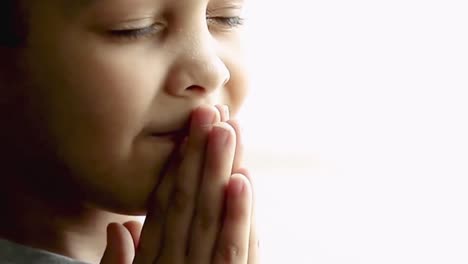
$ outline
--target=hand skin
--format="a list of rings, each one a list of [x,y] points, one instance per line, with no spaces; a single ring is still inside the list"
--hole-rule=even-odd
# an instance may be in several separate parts
[[[183,158],[175,152],[172,162],[162,180],[155,190],[149,205],[149,212],[143,226],[139,222],[131,221],[123,224],[111,223],[106,230],[108,243],[101,264],[116,263],[127,264],[132,263],[189,264],[225,264],[229,263],[242,264],[259,264],[258,243],[253,202],[252,179],[247,169],[242,167],[243,151],[240,126],[236,120],[230,120],[229,111],[226,106],[217,105],[216,107],[202,107],[194,111],[187,144],[182,151]],[[228,136],[225,145],[219,140],[224,131]]]

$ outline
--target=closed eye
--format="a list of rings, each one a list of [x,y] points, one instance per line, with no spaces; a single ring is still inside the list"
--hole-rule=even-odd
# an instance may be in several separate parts
[[[110,30],[109,34],[113,37],[121,39],[127,39],[129,40],[150,37],[160,32],[162,25],[158,23],[151,25],[152,26],[137,28],[129,28],[114,30]],[[206,18],[209,25],[220,26],[225,27],[229,29],[238,27],[244,25],[245,19],[239,16],[215,16],[213,17],[208,17]]]
[[[244,23],[245,19],[239,16],[215,16],[213,17],[207,17],[207,20],[209,23],[216,24],[232,28],[238,27],[244,25]]]
[[[150,37],[160,32],[161,32],[163,26],[159,23],[155,23],[155,24],[146,27],[136,28],[128,28],[115,30],[111,30],[110,29],[109,34],[113,37],[124,39],[138,39],[144,37]]]

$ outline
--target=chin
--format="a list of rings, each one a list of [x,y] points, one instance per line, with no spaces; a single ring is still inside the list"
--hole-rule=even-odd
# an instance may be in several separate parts
[[[120,184],[121,188],[118,188],[117,184],[114,182],[113,186],[101,186],[101,188],[94,186],[92,188],[88,188],[85,195],[86,197],[83,201],[87,206],[99,210],[101,210],[117,214],[135,216],[142,216],[147,214],[147,210],[148,200],[152,193],[153,188],[145,187],[148,186],[152,186],[155,184],[150,184],[140,180],[139,185],[131,185],[127,183]],[[115,188],[108,188],[113,187]]]
[[[143,216],[147,214],[147,206],[146,199],[141,199],[145,202],[130,202],[127,200],[123,201],[122,197],[117,197],[114,199],[109,199],[109,197],[106,199],[98,199],[91,203],[93,207],[102,210],[117,214],[123,215],[136,216]]]
[[[88,148],[84,151],[74,155],[69,155],[67,159],[69,166],[73,172],[73,184],[82,194],[80,203],[84,203],[93,208],[119,214],[138,216],[147,214],[148,201],[152,194],[157,184],[163,176],[171,155],[174,151],[174,143],[161,140],[156,140],[150,137],[139,141],[128,151],[121,151],[121,148],[104,145],[99,147],[95,147],[95,151],[89,151]]]

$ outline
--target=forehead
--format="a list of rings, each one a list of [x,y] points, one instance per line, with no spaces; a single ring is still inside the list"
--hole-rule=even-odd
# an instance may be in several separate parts
[[[79,9],[89,7],[99,3],[100,2],[105,2],[111,4],[109,3],[116,2],[123,2],[127,3],[130,2],[135,2],[135,0],[121,1],[123,0],[117,0],[111,1],[107,0],[58,0],[56,1],[60,1],[63,6],[70,8],[77,8]],[[234,0],[235,2],[239,0]],[[188,0],[191,1],[195,1],[193,0]],[[174,1],[176,0],[172,0],[170,1]],[[152,0],[154,1],[156,0]]]
[[[111,7],[118,7],[119,9],[128,10],[134,7],[137,9],[146,9],[157,4],[162,2],[175,4],[175,2],[177,6],[186,6],[191,2],[202,2],[206,3],[215,2],[221,4],[227,4],[235,6],[240,6],[247,1],[243,0],[52,0],[50,1],[58,2],[65,14],[72,17],[94,9],[107,10]]]
[[[51,1],[54,2],[62,9],[68,14],[76,13],[77,12],[94,4],[101,0],[55,0]]]
[[[59,0],[64,7],[75,8],[82,8],[90,6],[101,0]]]

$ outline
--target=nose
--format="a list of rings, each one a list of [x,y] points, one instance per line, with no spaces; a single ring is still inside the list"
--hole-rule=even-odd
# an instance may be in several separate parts
[[[214,41],[208,34],[199,34],[197,38],[192,30],[191,36],[185,35],[183,42],[177,42],[185,44],[179,46],[178,52],[175,52],[176,56],[169,71],[166,88],[169,94],[179,97],[199,97],[208,95],[225,86],[230,78],[230,73],[227,67],[217,53]]]

